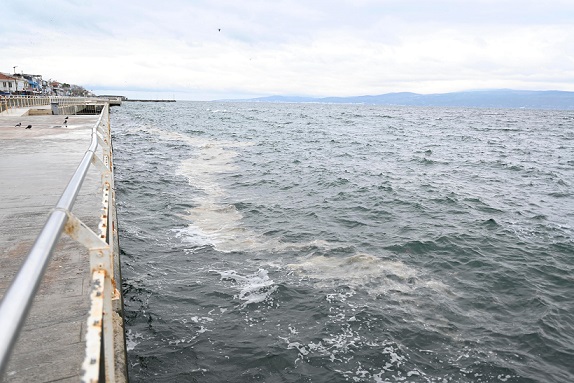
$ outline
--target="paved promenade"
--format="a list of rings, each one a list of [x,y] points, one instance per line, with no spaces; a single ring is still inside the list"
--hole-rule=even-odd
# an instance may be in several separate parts
[[[89,146],[92,128],[96,123],[98,116],[69,116],[67,128],[64,123],[64,116],[19,116],[13,113],[0,115],[0,296],[2,296],[24,259],[83,156]],[[11,359],[4,382],[78,382],[85,351],[83,340],[89,305],[89,259],[86,249],[63,234],[40,288]],[[73,210],[74,214],[95,231],[101,208],[100,175],[92,165]],[[24,129],[28,125],[32,125],[31,129]]]

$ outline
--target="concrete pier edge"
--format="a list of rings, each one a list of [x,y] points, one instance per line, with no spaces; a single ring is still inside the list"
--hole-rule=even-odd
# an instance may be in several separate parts
[[[22,232],[20,236],[14,233],[7,235],[2,235],[2,247],[0,253],[0,268],[2,275],[0,273],[0,295],[3,295],[12,274],[17,267],[18,259],[22,259],[22,254],[26,246],[32,239],[32,235],[38,235],[38,222],[44,221],[41,217],[48,213],[54,208],[55,204],[46,201],[55,199],[54,194],[61,194],[64,188],[60,187],[57,191],[51,185],[46,199],[41,195],[42,203],[33,202],[36,197],[33,190],[23,195],[18,192],[18,185],[26,185],[25,174],[19,175],[18,169],[9,169],[13,165],[18,166],[20,158],[28,158],[32,160],[34,156],[26,155],[26,148],[31,143],[36,144],[46,138],[52,143],[48,145],[54,147],[54,155],[50,154],[47,156],[58,161],[66,151],[65,146],[61,147],[59,157],[57,153],[58,139],[62,137],[67,146],[71,143],[71,138],[64,138],[66,134],[71,134],[75,141],[82,129],[86,129],[89,119],[85,116],[74,118],[75,113],[87,109],[76,106],[65,110],[70,116],[70,120],[81,124],[76,128],[72,122],[69,129],[64,130],[61,124],[62,115],[52,115],[51,106],[32,106],[28,108],[14,108],[3,112],[0,116],[0,138],[3,142],[1,148],[8,148],[8,157],[13,153],[22,153],[7,163],[7,172],[0,172],[0,176],[8,175],[10,182],[3,186],[8,186],[8,191],[4,191],[0,197],[8,196],[10,198],[1,198],[3,210],[2,218],[7,218],[6,222],[17,220],[25,213],[27,218],[22,218],[15,226],[29,229]],[[115,199],[115,190],[112,186],[110,214],[113,218],[110,229],[110,240],[114,242],[113,250],[114,278],[118,286],[114,290],[119,294],[119,298],[113,300],[113,313],[111,313],[114,331],[115,377],[116,382],[128,382],[126,337],[124,325],[123,304],[123,297],[121,289],[120,242],[117,234],[118,228]],[[33,341],[29,342],[24,341],[23,345],[14,352],[11,358],[7,374],[1,378],[3,382],[46,381],[77,381],[81,379],[81,366],[67,368],[71,372],[59,371],[48,372],[44,370],[42,374],[34,372],[34,367],[28,364],[32,361],[27,357],[21,358],[29,353],[21,348],[28,344],[31,348],[36,344],[36,350],[31,351],[30,357],[36,354],[45,354],[55,342],[50,341],[38,344]],[[99,217],[99,208],[94,211],[90,204],[83,206],[84,202],[94,199],[93,188],[95,184],[92,180],[98,176],[92,174],[89,181],[88,190],[82,191],[83,195],[79,215],[86,216],[87,222],[93,222],[88,226],[95,227],[93,218]],[[38,327],[38,331],[49,331],[53,328],[62,328],[66,333],[69,326],[65,323],[59,324],[55,323],[52,327],[47,327],[38,315],[40,315],[33,305],[32,311],[28,317],[23,331],[32,334],[38,332],[33,329]],[[48,299],[46,309],[51,310],[60,303],[53,302],[52,306],[48,302],[58,297],[52,291],[63,291],[57,285],[52,288],[48,285],[54,278],[58,285],[63,282],[68,283],[55,273],[56,277],[45,276],[40,287],[41,295],[48,294],[44,300]],[[82,282],[83,288],[79,290],[65,287],[64,302],[69,301],[68,296],[78,297],[83,300],[90,298],[86,292],[86,282]],[[74,161],[78,163],[81,157],[75,159],[65,158],[66,166],[61,169],[52,169],[57,171],[54,175],[60,185],[66,172],[64,168],[69,168]],[[74,266],[66,266],[60,263],[70,257],[57,253],[51,263],[58,263],[51,266],[54,272],[59,272],[55,267],[68,269]],[[59,369],[59,365],[74,363],[71,359],[65,359],[60,362],[48,362],[47,366],[40,360],[34,361],[42,368],[52,368]],[[64,239],[65,234],[58,242],[63,242],[63,246],[58,244],[58,252],[68,248],[73,251],[82,247],[70,243],[70,239]],[[28,122],[32,122],[33,128],[28,131],[23,129],[18,130],[13,127],[24,118]],[[84,271],[78,270],[73,274],[80,275],[89,274],[90,263],[83,261],[74,263],[78,265],[84,264]],[[69,319],[75,323],[78,314],[82,312],[75,309],[77,313]],[[85,325],[81,325],[82,330],[79,336],[83,339],[85,331]],[[34,184],[41,182],[41,178],[32,183],[31,189],[37,188]],[[68,352],[60,352],[64,358],[72,354]],[[86,259],[84,255],[71,257],[75,259]],[[50,338],[58,339],[58,334],[50,334]],[[39,183],[40,191],[48,185]],[[18,143],[16,148],[10,148],[11,143]],[[81,151],[79,147],[74,146],[73,152]],[[84,310],[83,318],[87,318],[88,310]],[[39,310],[44,310],[45,303],[41,303]],[[55,352],[49,352],[50,358],[54,357]],[[86,150],[89,145],[87,142],[82,150]],[[30,175],[33,179],[37,179],[31,171]],[[77,352],[74,352],[74,360],[77,360]],[[79,375],[70,375],[75,370]],[[109,114],[106,121],[109,127]],[[10,194],[13,188],[15,194]],[[113,170],[113,159],[111,159],[112,168]],[[94,105],[86,101],[87,105]],[[66,345],[66,349],[73,350]],[[1,235],[4,229],[0,228]],[[69,173],[66,180],[71,177]],[[100,377],[101,382],[105,377]],[[66,274],[61,274],[66,278]],[[79,307],[86,304],[82,303]],[[31,168],[27,167],[27,171]],[[33,221],[29,221],[33,217]],[[84,248],[84,252],[88,251]]]

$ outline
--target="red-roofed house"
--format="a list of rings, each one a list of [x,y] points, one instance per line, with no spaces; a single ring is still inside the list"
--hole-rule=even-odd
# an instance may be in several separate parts
[[[29,84],[25,79],[20,78],[9,75],[4,73],[0,73],[0,93],[5,94],[9,94],[21,92],[25,90]]]

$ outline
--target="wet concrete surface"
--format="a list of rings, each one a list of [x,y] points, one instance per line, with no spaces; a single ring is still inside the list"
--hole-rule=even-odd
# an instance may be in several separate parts
[[[91,131],[99,116],[70,116],[65,124],[65,116],[4,116],[0,117],[0,296],[2,296],[15,275],[90,144]],[[88,253],[85,248],[63,234],[51,261],[9,364],[3,381],[10,382],[76,382],[80,380],[80,371],[85,352],[84,330],[89,308],[89,297],[87,293],[90,278]],[[93,165],[89,171],[72,212],[95,231],[97,227],[98,218],[101,213],[101,194],[100,175]]]

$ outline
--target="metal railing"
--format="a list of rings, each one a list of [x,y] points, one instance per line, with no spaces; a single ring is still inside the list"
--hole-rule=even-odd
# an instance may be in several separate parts
[[[11,95],[1,96],[0,94],[0,113],[13,108],[24,108],[36,106],[45,106],[55,102],[61,105],[86,104],[87,103],[101,103],[107,101],[107,99],[93,97],[89,98],[85,97],[51,96],[29,96]]]
[[[109,106],[105,104],[98,120],[92,131],[91,143],[75,172],[36,240],[33,246],[0,303],[0,378],[4,375],[10,356],[57,243],[64,232],[85,246],[90,254],[91,285],[89,314],[86,333],[86,354],[82,369],[84,382],[97,382],[104,379],[100,374],[100,362],[105,373],[105,382],[116,382],[116,356],[114,352],[114,343],[119,339],[123,340],[123,327],[121,337],[114,336],[114,300],[117,308],[121,298],[116,286],[115,281],[119,274],[117,230],[115,212],[111,137],[109,119]],[[95,233],[77,218],[71,211],[89,168],[93,164],[101,171],[103,188],[102,203],[103,207],[98,228],[99,234]],[[96,154],[97,146],[101,147],[101,157]],[[125,380],[118,376],[118,381]]]

